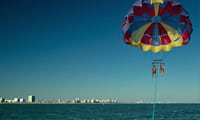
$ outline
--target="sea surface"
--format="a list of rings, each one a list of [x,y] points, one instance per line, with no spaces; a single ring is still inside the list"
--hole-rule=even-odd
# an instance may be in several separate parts
[[[151,120],[152,118],[152,104],[0,104],[0,120]],[[156,107],[155,120],[200,120],[200,104],[157,104]]]

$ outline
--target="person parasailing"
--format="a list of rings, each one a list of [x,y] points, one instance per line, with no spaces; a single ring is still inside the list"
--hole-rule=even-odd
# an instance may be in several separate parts
[[[156,75],[156,70],[157,70],[155,65],[153,65],[152,70],[152,77],[155,77]]]
[[[161,63],[160,65],[160,71],[163,76],[164,76],[164,73],[165,69],[163,65]]]

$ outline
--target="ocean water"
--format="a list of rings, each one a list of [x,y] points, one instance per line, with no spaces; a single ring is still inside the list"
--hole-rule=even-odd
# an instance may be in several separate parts
[[[152,114],[152,104],[0,104],[0,120],[151,120]],[[156,107],[155,120],[200,120],[200,104],[157,104]]]

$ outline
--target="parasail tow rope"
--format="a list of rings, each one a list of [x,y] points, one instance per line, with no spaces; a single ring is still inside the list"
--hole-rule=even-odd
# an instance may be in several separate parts
[[[158,78],[159,77],[155,76],[154,81],[154,92],[153,105],[152,118],[152,120],[155,120],[156,104],[157,100],[157,84]]]

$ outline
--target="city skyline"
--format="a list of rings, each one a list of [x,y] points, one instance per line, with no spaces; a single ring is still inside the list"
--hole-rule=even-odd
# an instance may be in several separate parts
[[[69,104],[84,103],[82,104],[89,103],[87,104],[93,103],[91,104],[98,103],[109,103],[107,104],[111,103],[128,104],[151,104],[155,103],[152,101],[148,101],[142,100],[131,102],[121,102],[116,99],[112,99],[108,98],[110,99],[93,98],[85,98],[79,99],[81,98],[67,99],[68,98],[64,99],[55,98],[53,99],[39,99],[41,98],[35,99],[34,97],[34,101],[30,101],[29,98],[31,96],[27,96],[27,99],[23,98],[25,97],[13,97],[12,99],[8,99],[1,96],[0,97],[0,104],[13,104],[20,103],[24,104],[28,103],[31,104],[29,103],[44,104]],[[190,103],[188,102],[179,102],[163,101],[156,101],[156,103],[161,104],[170,104],[181,103],[179,104],[184,103]]]
[[[151,52],[142,52],[138,47],[131,47],[123,43],[123,37],[121,29],[121,24],[125,15],[132,5],[137,0],[100,0],[96,1],[92,0],[87,0],[84,2],[81,0],[34,0],[24,0],[16,1],[13,0],[9,1],[0,1],[0,15],[1,17],[0,28],[0,96],[7,98],[11,98],[17,96],[26,96],[33,94],[39,98],[44,99],[48,99],[59,98],[59,99],[89,98],[116,99],[122,102],[152,101],[153,97],[153,81],[151,73],[151,64],[153,57]],[[199,9],[200,1],[196,0],[192,2],[188,0],[180,0],[183,6],[188,12],[193,25],[193,31],[190,44],[182,47],[173,48],[170,52],[163,52],[162,55],[164,59],[166,70],[164,78],[158,81],[158,101],[183,102],[195,103],[200,102],[200,57],[198,52],[200,51],[200,43],[199,39],[200,31],[199,21],[200,21]]]
[[[56,98],[53,100],[49,100],[45,99],[45,100],[38,99],[37,100],[35,96],[30,95],[26,97],[28,98],[26,99],[25,99],[22,97],[19,98],[17,97],[10,99],[5,98],[1,96],[0,97],[0,104],[25,104],[29,103],[30,105],[30,103],[37,104],[74,104],[79,103],[77,104],[81,103],[86,104],[86,103],[90,104],[91,102],[91,104],[100,103],[106,104],[106,103],[110,104],[113,103],[111,104],[115,103],[113,104],[119,103],[119,101],[115,99],[116,100],[110,99],[95,99],[97,98],[85,99],[87,98],[81,99],[77,98],[69,100],[70,99],[64,99],[66,100]]]

